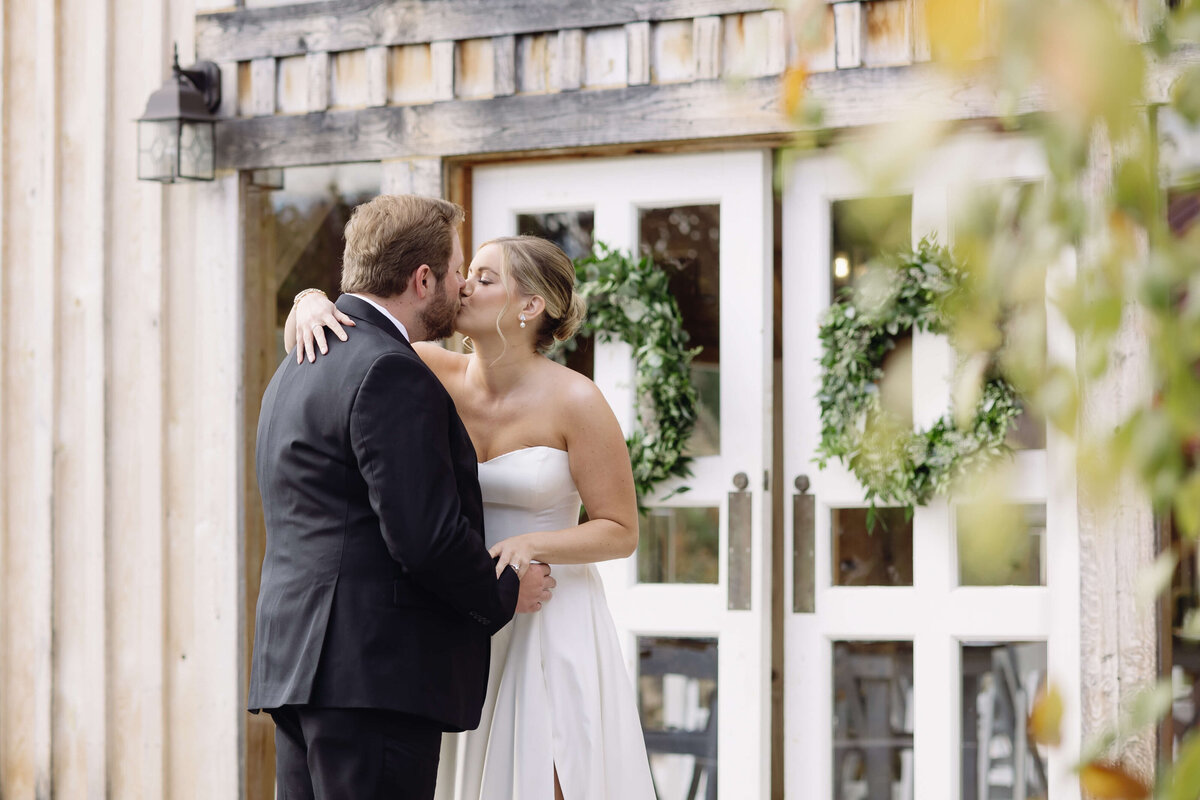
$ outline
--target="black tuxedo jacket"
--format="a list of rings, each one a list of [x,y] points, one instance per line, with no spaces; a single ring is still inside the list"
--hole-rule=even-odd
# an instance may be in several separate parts
[[[285,358],[264,394],[257,434],[256,469],[265,514],[267,542],[258,601],[248,705],[251,711],[291,705],[388,709],[435,719],[449,731],[476,727],[488,679],[490,636],[508,622],[514,613],[519,584],[511,569],[496,580],[495,561],[486,553],[475,450],[448,394],[390,320],[360,298],[342,296],[336,305],[357,321],[346,344],[330,336],[330,353],[311,364],[296,365],[294,355]]]

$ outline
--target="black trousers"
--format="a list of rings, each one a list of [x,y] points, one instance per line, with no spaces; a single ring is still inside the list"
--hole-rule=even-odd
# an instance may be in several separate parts
[[[287,706],[270,710],[276,726],[276,748],[277,800],[431,800],[434,794],[441,739],[441,728],[430,720],[396,712],[372,709],[333,709],[302,706]]]

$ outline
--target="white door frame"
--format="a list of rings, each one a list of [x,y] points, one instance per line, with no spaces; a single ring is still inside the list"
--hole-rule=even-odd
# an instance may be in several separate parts
[[[720,576],[717,585],[637,584],[636,557],[599,565],[631,674],[637,674],[637,636],[718,637],[719,724],[718,729],[718,793],[725,798],[767,798],[770,790],[770,731],[771,497],[763,481],[771,459],[773,270],[771,152],[746,151],[573,160],[477,167],[473,176],[473,242],[516,232],[516,214],[594,209],[594,239],[624,250],[638,247],[637,209],[715,203],[721,205],[721,455],[695,458],[692,477],[667,484],[648,505],[715,506],[720,508]],[[752,501],[751,610],[728,611],[728,495],[735,472],[747,473]],[[631,350],[624,344],[596,344],[594,376],[627,434],[634,426],[634,407]],[[691,491],[664,499],[682,483]]]
[[[1046,450],[1019,452],[1014,501],[1047,504],[1046,587],[957,587],[952,506],[940,499],[914,512],[913,587],[837,587],[832,584],[830,508],[865,505],[862,487],[838,461],[820,471],[813,461],[820,432],[818,401],[820,348],[816,333],[830,294],[830,202],[871,194],[845,162],[826,152],[798,157],[787,174],[783,210],[784,405],[785,485],[790,488],[797,475],[808,475],[816,505],[816,613],[793,614],[793,566],[790,558],[784,562],[785,666],[785,781],[787,798],[823,800],[832,797],[832,657],[834,641],[908,640],[913,642],[914,700],[914,798],[952,798],[960,793],[960,644],[974,640],[1048,641],[1048,674],[1067,699],[1063,746],[1050,753],[1048,768],[1052,800],[1078,800],[1078,785],[1070,771],[1071,755],[1079,752],[1079,654],[1078,533],[1071,442],[1050,430]],[[913,242],[930,232],[946,243],[950,232],[949,203],[970,183],[1043,179],[1046,170],[1036,145],[1026,138],[966,134],[951,141],[918,168],[895,193],[913,193]],[[944,338],[918,333],[913,342],[914,424],[927,425],[947,410],[953,355]],[[1073,336],[1052,307],[1048,307],[1050,357],[1071,365],[1074,358]],[[792,503],[784,503],[784,526],[789,544],[794,526]]]

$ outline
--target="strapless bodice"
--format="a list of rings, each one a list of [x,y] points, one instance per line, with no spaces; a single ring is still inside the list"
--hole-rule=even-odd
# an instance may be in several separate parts
[[[534,446],[515,450],[479,464],[478,471],[484,505],[486,542],[489,547],[499,541],[512,536],[533,531],[559,530],[578,524],[581,501],[570,472],[567,451],[547,446]]]

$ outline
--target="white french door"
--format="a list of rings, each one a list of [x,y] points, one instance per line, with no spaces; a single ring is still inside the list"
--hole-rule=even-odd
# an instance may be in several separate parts
[[[669,273],[693,343],[703,347],[692,374],[702,397],[701,421],[692,440],[693,476],[663,487],[657,496],[644,499],[651,511],[643,518],[640,551],[629,559],[599,565],[631,673],[635,677],[659,797],[685,797],[694,778],[699,789],[714,787],[723,798],[766,798],[770,788],[770,498],[764,482],[771,456],[772,348],[772,268],[771,157],[768,150],[579,160],[479,167],[473,172],[472,232],[475,245],[497,236],[531,231],[558,240],[574,258],[595,241],[628,250],[651,253]],[[619,343],[594,346],[594,376],[627,433],[635,423],[632,358],[629,347]]]
[[[799,157],[788,169],[783,204],[784,476],[792,498],[784,502],[788,557],[785,563],[785,780],[787,797],[808,800],[1034,797],[1047,792],[1053,800],[1079,796],[1062,753],[1078,752],[1078,562],[1070,447],[1050,431],[1019,452],[1011,500],[1030,521],[1028,546],[1007,575],[979,577],[957,557],[956,506],[942,499],[916,511],[910,522],[899,512],[884,512],[887,528],[866,529],[863,488],[838,461],[820,470],[813,461],[819,436],[819,324],[836,286],[852,282],[856,268],[872,249],[899,243],[879,219],[901,219],[899,239],[915,243],[930,232],[949,242],[953,209],[973,184],[1037,184],[1045,170],[1033,143],[1018,138],[964,135],[944,147],[888,198],[873,198],[846,164],[829,153]],[[954,356],[945,338],[917,333],[910,346],[913,424],[924,428],[947,411]],[[1067,696],[1066,745],[1048,756],[1027,743],[1023,730],[1028,704],[1046,672]],[[1072,359],[1071,339],[1048,309],[1051,354]]]

